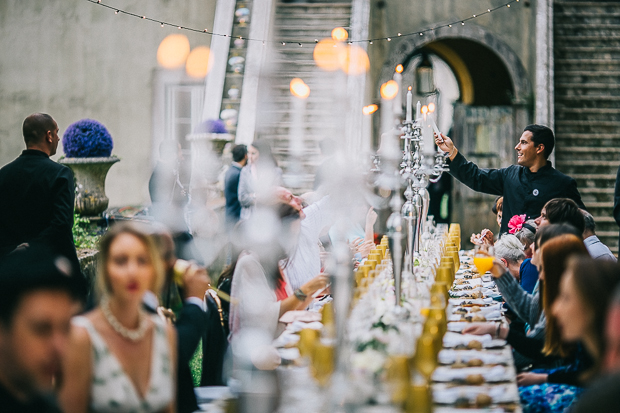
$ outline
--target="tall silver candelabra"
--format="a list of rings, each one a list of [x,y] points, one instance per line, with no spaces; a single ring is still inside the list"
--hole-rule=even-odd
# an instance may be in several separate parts
[[[441,177],[442,173],[449,170],[444,153],[438,148],[434,155],[426,160],[423,154],[422,118],[413,120],[405,120],[400,127],[400,134],[397,130],[391,130],[383,135],[383,139],[392,140],[398,134],[403,142],[402,159],[399,172],[400,179],[394,180],[394,169],[388,167],[383,180],[391,183],[391,187],[394,191],[391,203],[392,212],[386,224],[393,264],[395,283],[396,305],[401,305],[402,270],[407,270],[413,273],[415,257],[419,256],[421,235],[427,218],[430,198],[427,188],[429,182],[438,182]],[[375,155],[373,172],[377,172],[380,168],[379,158]],[[386,164],[391,164],[393,160],[392,151],[387,150]],[[404,186],[405,202],[401,207],[401,190]],[[391,141],[385,145],[382,139],[382,145],[384,149],[393,148]]]

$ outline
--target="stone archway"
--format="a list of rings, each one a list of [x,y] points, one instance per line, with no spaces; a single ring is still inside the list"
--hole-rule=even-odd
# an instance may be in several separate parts
[[[420,36],[411,36],[405,39],[391,51],[382,68],[379,85],[392,78],[395,67],[399,64],[405,65],[417,54],[423,51],[435,54],[450,66],[459,84],[460,99],[454,106],[454,129],[451,136],[463,154],[470,160],[485,168],[494,168],[506,166],[516,161],[513,148],[520,131],[529,123],[530,115],[527,104],[531,101],[532,90],[525,68],[517,54],[505,43],[481,27],[471,24],[459,25],[448,28],[442,28]],[[497,225],[490,210],[495,197],[474,192],[459,183],[454,182],[452,192],[452,221],[462,223],[463,245],[468,244],[469,234],[487,227],[496,233]],[[496,85],[502,84],[502,92],[507,91],[503,97],[492,96],[495,90],[491,80],[480,73],[486,69],[485,65],[494,65],[491,71],[497,75]]]
[[[482,45],[491,50],[501,61],[509,74],[513,87],[515,104],[522,104],[531,93],[531,86],[527,76],[525,68],[517,55],[508,45],[480,26],[469,24],[464,26],[458,25],[451,28],[442,28],[426,33],[422,36],[411,36],[401,41],[399,45],[391,51],[382,68],[379,85],[391,78],[395,67],[405,61],[418,50],[432,43],[443,40],[454,39],[468,40]],[[460,83],[467,75],[465,71],[467,68],[462,66],[456,56],[451,56],[438,50],[433,50],[451,65]]]

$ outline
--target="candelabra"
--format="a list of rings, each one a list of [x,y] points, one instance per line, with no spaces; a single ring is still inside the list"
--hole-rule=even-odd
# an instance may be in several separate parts
[[[411,91],[407,95],[407,118],[397,129],[393,128],[384,133],[382,140],[383,157],[387,162],[383,164],[379,161],[378,156],[374,156],[374,163],[373,172],[381,171],[383,176],[379,178],[393,190],[393,195],[390,204],[392,212],[386,224],[393,264],[395,284],[395,290],[397,307],[400,303],[400,299],[403,269],[413,273],[415,257],[419,256],[421,235],[427,218],[430,200],[429,194],[426,188],[430,182],[437,183],[443,173],[449,170],[444,152],[439,149],[428,158],[424,157],[424,144],[422,134],[422,117],[412,120],[411,111]],[[391,167],[395,162],[398,166],[398,156],[394,157],[395,149],[395,135],[399,135],[403,143],[402,159],[399,165],[400,169]],[[406,202],[402,205],[401,198],[401,190],[404,185]],[[420,105],[418,101],[416,115],[420,117]],[[387,165],[384,171],[380,166]]]

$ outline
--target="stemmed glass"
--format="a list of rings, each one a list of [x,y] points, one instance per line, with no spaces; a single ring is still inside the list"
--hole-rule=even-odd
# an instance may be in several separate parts
[[[486,244],[476,245],[475,247],[474,264],[481,275],[483,275],[487,272],[493,268],[494,254],[494,247]]]

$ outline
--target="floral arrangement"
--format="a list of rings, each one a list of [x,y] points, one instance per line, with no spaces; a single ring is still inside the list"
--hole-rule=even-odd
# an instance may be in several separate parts
[[[225,125],[223,121],[219,119],[211,119],[203,122],[196,127],[195,133],[208,133],[223,134],[227,134],[228,132]]]
[[[70,125],[66,130],[63,136],[62,142],[65,155],[71,158],[106,157],[110,157],[113,146],[113,141],[110,134],[103,124],[97,121],[90,119],[82,119]]]
[[[527,215],[526,217],[526,213],[521,215],[516,215],[512,217],[509,221],[508,225],[510,234],[514,234],[522,229],[523,225],[526,221]]]

